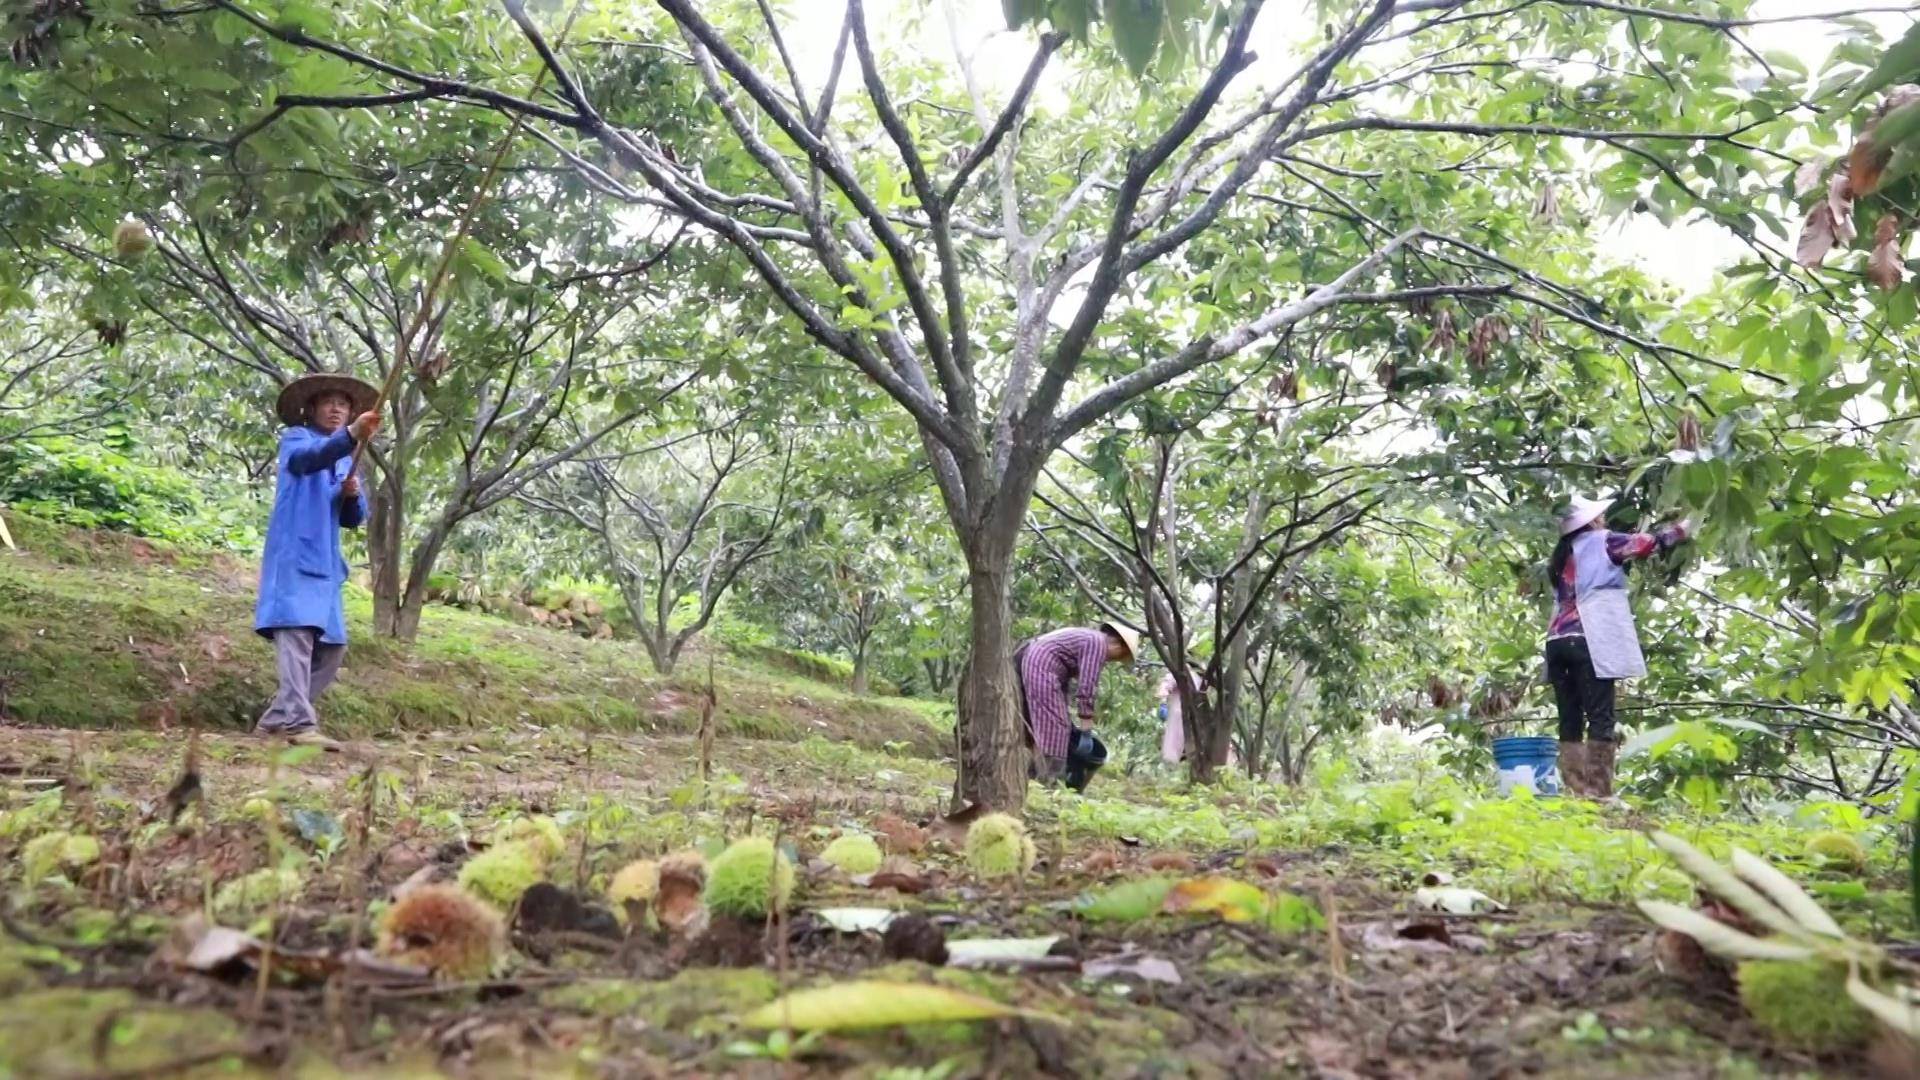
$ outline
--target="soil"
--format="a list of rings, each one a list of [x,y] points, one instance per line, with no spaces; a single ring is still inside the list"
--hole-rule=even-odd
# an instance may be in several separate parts
[[[789,744],[723,741],[714,757],[733,779],[693,788],[693,739],[539,730],[424,733],[289,761],[282,748],[243,736],[203,736],[197,762],[203,799],[169,827],[166,792],[180,778],[184,736],[0,728],[1,856],[49,790],[64,793],[50,825],[96,837],[103,853],[64,884],[28,888],[12,870],[0,956],[0,1076],[652,1076],[1519,1077],[1716,1077],[1732,1075],[1867,1075],[1867,1058],[1818,1061],[1769,1048],[1722,984],[1661,971],[1652,929],[1632,911],[1604,904],[1541,903],[1482,917],[1413,913],[1405,889],[1354,873],[1340,850],[1148,852],[1036,822],[1044,863],[1023,883],[977,883],[934,818],[944,791],[939,766],[856,751],[805,759]],[[556,814],[570,845],[517,913],[509,965],[483,981],[392,980],[349,958],[374,940],[378,908],[403,883],[450,876],[482,837],[474,825],[514,812]],[[799,849],[803,877],[796,909],[769,925],[716,922],[702,940],[682,941],[644,925],[615,926],[600,886],[627,858],[683,848],[704,821],[738,832],[759,822]],[[782,1042],[738,1022],[785,991],[857,978],[943,985],[1017,1006],[1014,1019],[919,1025]],[[1083,892],[1147,875],[1148,868],[1228,875],[1314,900],[1329,925],[1288,935],[1214,916],[1158,916],[1132,924],[1085,922],[1070,909]],[[170,959],[165,939],[227,881],[287,857],[303,871],[302,889],[262,918],[230,921],[283,950],[310,950],[324,977],[288,966],[263,978],[256,961],[195,970]],[[883,878],[911,888],[870,888],[804,857],[849,826],[879,832],[895,855]],[[936,964],[956,939],[1061,936],[1045,955],[984,970]],[[884,934],[838,934],[810,912],[841,905],[909,912]],[[335,814],[342,838],[328,853],[287,824],[294,806]],[[261,823],[262,795],[284,809],[278,831]]]

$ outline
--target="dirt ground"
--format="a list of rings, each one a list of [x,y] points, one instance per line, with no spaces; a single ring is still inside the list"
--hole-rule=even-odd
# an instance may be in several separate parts
[[[420,734],[306,759],[247,736],[203,736],[194,755],[199,790],[179,801],[188,736],[0,728],[1,854],[17,855],[26,819],[97,838],[101,851],[63,886],[30,887],[10,871],[0,970],[0,1077],[265,1076],[753,1076],[1420,1077],[1700,1077],[1864,1074],[1864,1062],[1802,1059],[1766,1047],[1715,972],[1663,973],[1646,923],[1622,907],[1552,903],[1469,917],[1412,912],[1404,885],[1359,874],[1343,849],[1152,851],[1123,837],[1079,834],[1032,814],[1040,865],[1019,884],[984,884],[969,874],[937,819],[949,778],[936,762],[832,744],[723,740],[711,748],[711,781],[698,785],[699,740],[533,728]],[[451,873],[476,847],[485,824],[517,812],[555,814],[569,837],[552,882],[597,905],[605,878],[628,859],[769,825],[800,854],[802,885],[792,912],[715,953],[643,931],[622,936],[590,923],[534,926],[519,912],[510,967],[490,980],[382,982],[349,965],[301,973],[298,955],[340,955],[371,940],[377,912],[397,886]],[[929,1024],[783,1043],[738,1021],[785,991],[859,977],[948,986],[1019,1007],[1017,1018]],[[1325,924],[1281,931],[1211,915],[1096,923],[1075,913],[1076,896],[1155,874],[1224,876],[1312,900]],[[264,978],[257,962],[185,967],[167,941],[229,880],[275,862],[302,866],[300,888],[276,902],[262,936],[291,957]],[[922,914],[945,939],[1060,936],[1045,957],[991,968],[931,966],[881,935],[836,933],[814,912],[844,905]],[[845,830],[876,831],[887,844],[901,889],[864,886],[809,857]],[[261,799],[278,807],[278,829],[262,824]]]

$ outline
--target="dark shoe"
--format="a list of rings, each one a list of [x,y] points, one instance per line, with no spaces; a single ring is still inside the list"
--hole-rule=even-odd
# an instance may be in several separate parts
[[[1615,740],[1589,742],[1586,762],[1588,783],[1592,797],[1604,801],[1614,801],[1614,777],[1618,744]]]
[[[1558,771],[1563,794],[1580,797],[1588,796],[1586,771],[1588,752],[1586,743],[1561,740],[1558,747]]]

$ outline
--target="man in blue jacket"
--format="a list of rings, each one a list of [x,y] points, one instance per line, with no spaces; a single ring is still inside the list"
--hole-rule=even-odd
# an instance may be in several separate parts
[[[347,647],[341,592],[349,571],[341,547],[341,529],[361,526],[369,510],[351,461],[355,447],[371,438],[379,424],[375,388],[356,377],[334,374],[309,374],[292,380],[280,393],[275,410],[287,427],[280,437],[275,501],[262,560],[255,630],[274,643],[279,681],[277,693],[258,723],[257,732],[338,751],[339,744],[321,734],[313,702],[336,677]]]

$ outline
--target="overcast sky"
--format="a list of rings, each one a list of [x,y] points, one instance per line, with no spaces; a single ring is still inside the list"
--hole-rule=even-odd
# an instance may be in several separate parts
[[[963,47],[975,56],[975,73],[995,108],[1010,94],[1032,52],[1032,33],[1007,31],[999,0],[868,0],[869,20],[893,46],[922,50],[938,63],[952,64],[953,48],[944,6],[949,2]],[[1612,225],[1600,240],[1604,253],[1641,264],[1648,271],[1691,293],[1706,289],[1717,269],[1737,262],[1747,249],[1722,228],[1699,220],[1668,228],[1649,215],[1634,215]],[[824,0],[793,0],[787,11],[786,31],[805,80],[815,86],[824,80],[839,27],[838,5]],[[1313,28],[1307,3],[1279,0],[1268,5],[1254,34],[1254,50],[1266,57],[1240,79],[1245,85],[1269,82],[1292,65],[1283,37],[1295,28]],[[1759,51],[1780,50],[1798,56],[1810,70],[1817,70],[1835,44],[1824,25],[1818,23],[1786,23],[1749,28],[1742,36]],[[1819,13],[1866,6],[1873,0],[1757,0],[1750,14],[1757,18]],[[1907,23],[1901,14],[1873,17],[1897,35]],[[1058,92],[1059,82],[1043,86],[1039,93]]]

